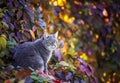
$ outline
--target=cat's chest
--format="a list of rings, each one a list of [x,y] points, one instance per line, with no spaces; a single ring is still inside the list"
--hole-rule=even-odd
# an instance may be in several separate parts
[[[52,52],[51,52],[47,55],[45,55],[43,56],[46,61],[48,62],[52,56]]]
[[[45,61],[49,61],[52,56],[52,51],[48,51],[43,49],[39,49],[39,56],[41,56]]]
[[[52,52],[51,51],[48,57],[47,60],[48,62],[52,56]]]

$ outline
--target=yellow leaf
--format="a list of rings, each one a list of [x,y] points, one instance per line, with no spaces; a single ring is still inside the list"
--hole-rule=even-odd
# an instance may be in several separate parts
[[[66,0],[57,0],[57,5],[60,6],[64,6],[66,4]]]
[[[73,42],[70,42],[70,45],[73,50],[75,47]]]
[[[77,55],[77,53],[74,49],[70,49],[68,52],[69,55]]]
[[[76,67],[72,65],[69,65],[69,66],[72,71],[76,70]]]
[[[31,30],[29,30],[31,36],[34,41],[35,39],[35,35],[33,31]]]
[[[88,56],[84,53],[79,57],[85,60],[88,60]]]
[[[6,48],[7,41],[6,40],[6,36],[5,35],[1,35],[0,38],[0,52],[4,49]]]
[[[3,16],[2,12],[1,14],[0,12],[0,18],[4,17]]]

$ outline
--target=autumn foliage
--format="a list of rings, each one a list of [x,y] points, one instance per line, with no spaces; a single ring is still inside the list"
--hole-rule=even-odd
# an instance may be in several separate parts
[[[119,40],[120,42],[120,18],[120,6],[119,1],[115,0],[114,1],[110,0],[106,1],[98,0],[100,1],[80,0],[0,0],[0,83],[11,83],[18,82],[33,83],[31,82],[40,83],[78,83],[116,83],[120,82],[120,70],[119,72],[120,64],[120,45]],[[59,44],[58,42],[59,47],[55,51],[50,61],[48,67],[48,71],[49,69],[48,75],[43,73],[39,70],[35,70],[31,69],[31,71],[25,70],[21,68],[16,70],[14,67],[14,61],[13,57],[16,47],[20,44],[29,41],[33,41],[41,37],[45,30],[49,33],[54,33],[59,30],[59,37],[58,35]]]

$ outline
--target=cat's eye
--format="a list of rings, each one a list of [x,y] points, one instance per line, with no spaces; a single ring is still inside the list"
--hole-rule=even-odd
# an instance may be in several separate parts
[[[47,36],[47,40],[49,37],[50,36]]]

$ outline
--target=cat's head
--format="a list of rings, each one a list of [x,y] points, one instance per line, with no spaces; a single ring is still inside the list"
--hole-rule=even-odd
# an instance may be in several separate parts
[[[58,38],[58,32],[57,32],[54,34],[48,34],[46,31],[43,36],[43,39],[42,43],[44,44],[45,48],[51,51],[55,50],[58,46],[58,41],[57,36]]]

